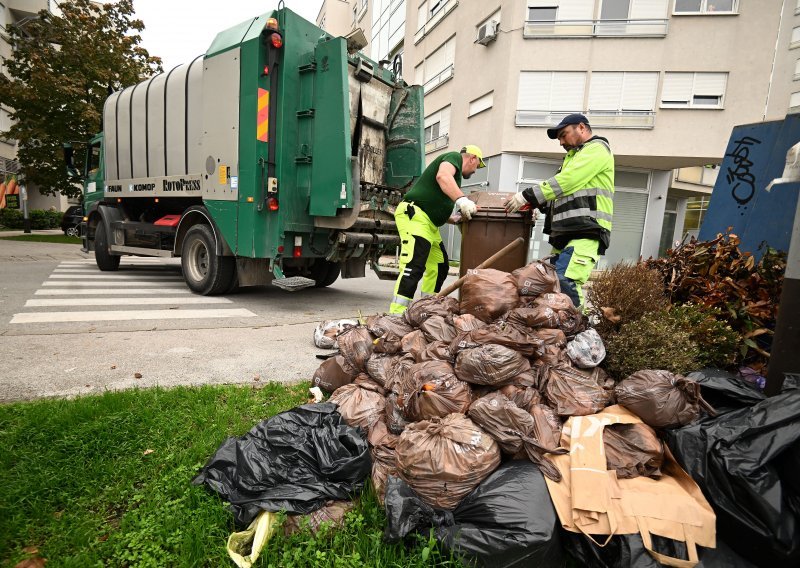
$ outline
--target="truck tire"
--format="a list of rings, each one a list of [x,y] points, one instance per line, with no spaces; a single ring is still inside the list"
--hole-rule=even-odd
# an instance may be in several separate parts
[[[322,259],[317,259],[311,269],[311,276],[315,283],[314,287],[319,288],[330,286],[332,284],[337,280],[340,274],[340,264]]]
[[[191,290],[197,294],[206,295],[214,295],[224,293],[229,289],[236,275],[235,268],[235,259],[231,257],[218,256],[215,252],[215,238],[209,225],[199,224],[193,226],[187,232],[181,250],[181,263],[184,279]]]
[[[101,220],[97,226],[95,234],[95,244],[94,242],[96,264],[101,271],[117,271],[120,264],[121,256],[112,254],[108,251],[108,240],[104,222]]]

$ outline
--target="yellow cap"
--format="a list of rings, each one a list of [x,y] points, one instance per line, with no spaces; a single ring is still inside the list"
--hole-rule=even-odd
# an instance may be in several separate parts
[[[483,168],[487,166],[483,160],[483,154],[481,150],[478,146],[474,145],[466,145],[461,149],[460,153],[465,153],[473,155],[477,157],[479,161],[479,168]]]

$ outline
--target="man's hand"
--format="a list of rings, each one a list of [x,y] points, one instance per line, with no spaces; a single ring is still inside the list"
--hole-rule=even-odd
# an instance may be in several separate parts
[[[476,213],[477,209],[476,204],[469,200],[466,196],[463,196],[458,198],[455,202],[456,205],[459,209],[463,218],[466,220],[471,220],[472,216]]]
[[[505,206],[506,211],[510,213],[515,213],[519,211],[524,205],[529,205],[528,201],[524,197],[522,192],[518,192],[511,197]]]

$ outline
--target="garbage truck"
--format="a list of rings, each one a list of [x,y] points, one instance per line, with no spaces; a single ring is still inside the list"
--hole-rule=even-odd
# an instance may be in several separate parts
[[[288,290],[328,286],[338,278],[364,277],[367,264],[383,279],[394,279],[397,273],[377,263],[382,255],[393,254],[400,242],[393,218],[394,209],[423,170],[423,88],[404,84],[399,63],[379,65],[361,54],[352,38],[335,37],[283,7],[218,33],[205,54],[188,63],[110,95],[103,106],[103,131],[91,140],[87,154],[84,189],[85,215],[81,230],[84,251],[94,251],[97,266],[104,271],[117,271],[122,255],[180,257],[184,280],[193,292],[204,295],[230,293],[240,286],[274,284]]]

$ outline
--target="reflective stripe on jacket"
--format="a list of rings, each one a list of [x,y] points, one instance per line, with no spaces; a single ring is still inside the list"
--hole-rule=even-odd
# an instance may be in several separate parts
[[[548,203],[544,232],[554,237],[570,235],[576,237],[610,233],[612,226],[614,186],[614,158],[607,140],[599,136],[595,136],[580,146],[569,151],[565,157],[559,172],[547,180],[522,192],[529,201],[535,202],[541,207]]]

